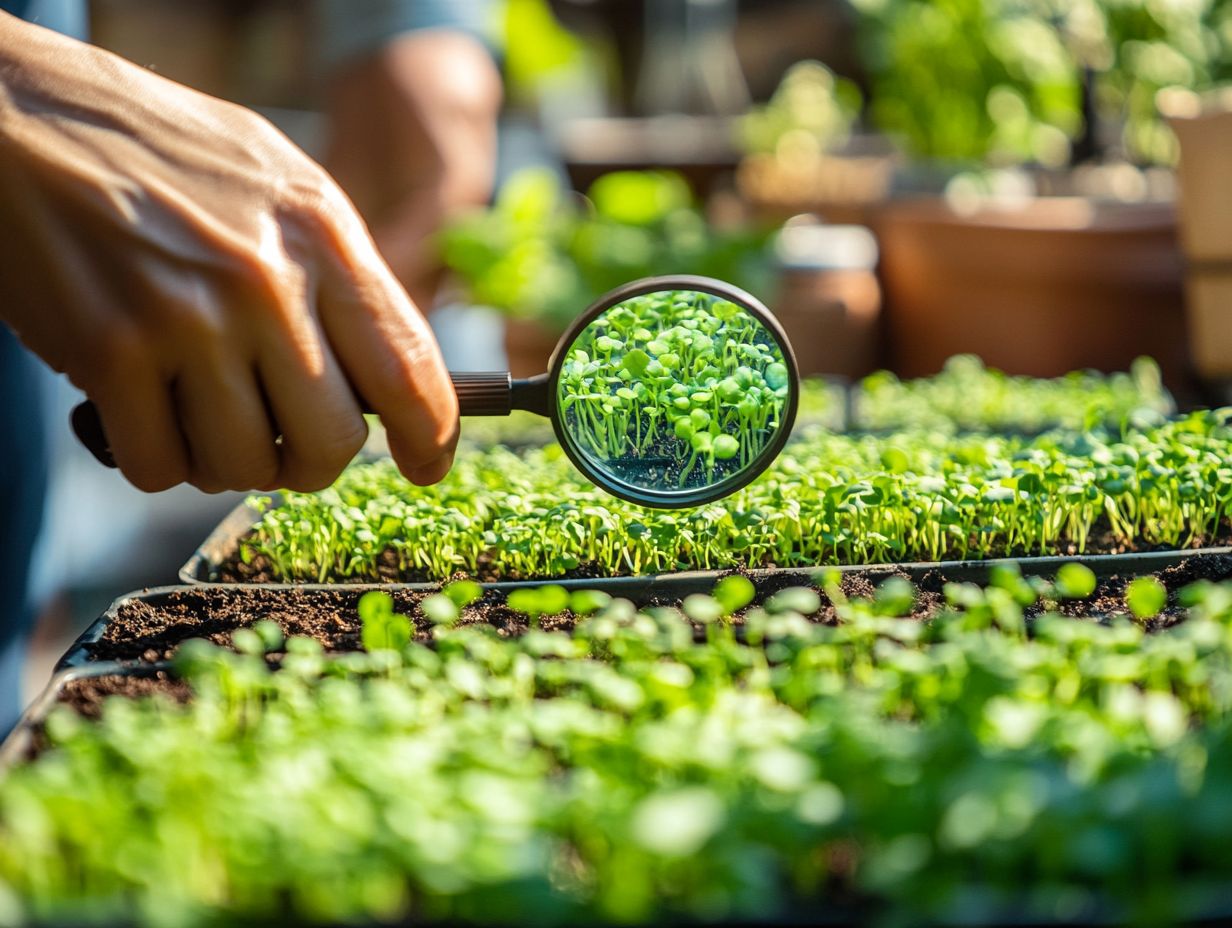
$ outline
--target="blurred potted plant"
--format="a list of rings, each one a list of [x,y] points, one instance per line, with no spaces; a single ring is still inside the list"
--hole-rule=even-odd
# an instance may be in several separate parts
[[[1186,368],[1179,252],[1166,172],[1143,170],[1175,159],[1175,140],[1154,109],[1154,93],[1165,84],[1204,85],[1219,78],[1217,62],[1228,53],[1229,37],[1214,26],[1227,0],[1165,5],[1139,0],[1084,0],[1063,4],[1001,0],[858,0],[865,17],[865,51],[872,79],[871,118],[916,161],[899,179],[899,190],[947,195],[893,200],[878,218],[894,365],[908,375],[933,370],[956,351],[971,351],[1010,371],[1048,375],[1076,367],[1119,368],[1144,351],[1158,356],[1170,382],[1177,383]]]
[[[1186,276],[1190,343],[1197,374],[1213,393],[1212,402],[1227,403],[1232,376],[1232,208],[1232,158],[1232,92],[1226,91],[1205,101],[1189,91],[1167,93],[1161,104],[1180,140],[1180,198],[1182,239],[1187,262]]]
[[[737,187],[745,203],[761,218],[778,222],[803,213],[815,213],[835,222],[867,222],[870,208],[882,202],[888,194],[896,160],[881,138],[852,135],[863,102],[860,90],[852,81],[837,77],[825,65],[815,61],[801,61],[789,68],[773,96],[765,105],[752,108],[738,124],[739,142],[746,153],[736,175]]]
[[[626,282],[646,276],[688,273],[723,278],[755,294],[764,294],[770,281],[769,232],[742,227],[723,229],[712,226],[694,205],[688,185],[672,172],[616,172],[602,177],[591,186],[585,199],[568,195],[552,172],[528,169],[507,181],[493,207],[461,217],[441,234],[443,262],[460,278],[473,302],[500,310],[507,317],[506,348],[515,377],[541,373],[561,331],[597,297]]]

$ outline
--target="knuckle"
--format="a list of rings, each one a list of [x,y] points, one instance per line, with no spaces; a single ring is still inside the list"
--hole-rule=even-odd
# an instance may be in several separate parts
[[[198,351],[223,341],[227,335],[227,322],[221,306],[198,303],[172,303],[167,304],[164,310],[166,321],[172,328],[178,338],[187,340]]]
[[[235,272],[241,292],[247,297],[247,301],[258,306],[281,306],[289,285],[301,275],[290,261],[276,255],[254,253],[235,255]]]
[[[100,377],[92,378],[96,383],[100,380],[111,381],[124,377],[137,366],[148,362],[151,352],[140,332],[135,326],[121,323],[117,323],[99,334],[95,347],[94,355]]]
[[[229,490],[247,491],[267,486],[274,482],[278,475],[280,464],[272,448],[267,450],[254,451],[241,457],[234,458],[225,471],[222,481]]]
[[[206,473],[198,469],[194,471],[191,478],[188,482],[194,487],[204,493],[213,495],[225,492],[228,488],[225,482],[214,476]]]
[[[282,466],[277,481],[282,487],[302,492],[313,492],[327,488],[357,455],[362,448],[367,436],[367,426],[361,416],[355,415],[352,423],[327,436],[319,435],[318,440],[311,449],[290,447],[284,444]]]
[[[342,424],[334,440],[336,459],[345,467],[362,449],[368,437],[368,426],[362,415],[357,414],[349,417],[346,423]]]
[[[152,465],[148,463],[134,464],[126,462],[120,465],[121,472],[129,483],[139,490],[146,493],[156,493],[164,491],[185,482],[188,475],[183,468],[172,465]]]
[[[309,463],[295,457],[288,457],[284,464],[277,483],[281,487],[292,491],[308,493],[323,490],[330,486],[340,471],[331,471],[315,462]]]

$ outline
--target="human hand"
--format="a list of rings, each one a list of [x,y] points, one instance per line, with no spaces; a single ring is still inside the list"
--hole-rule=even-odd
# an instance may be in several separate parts
[[[367,437],[360,402],[381,416],[397,464],[410,479],[425,484],[439,480],[450,467],[457,431],[457,399],[428,325],[378,254],[362,220],[329,176],[266,121],[248,110],[193,91],[100,50],[0,14],[0,315],[38,355],[84,390],[98,407],[116,463],[133,485],[152,492],[186,481],[206,491],[287,488],[310,491],[330,484]]]

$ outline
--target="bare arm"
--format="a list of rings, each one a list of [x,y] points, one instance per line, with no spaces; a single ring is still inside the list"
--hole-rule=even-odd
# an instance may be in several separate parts
[[[490,196],[496,160],[497,122],[502,96],[500,77],[489,53],[477,39],[460,31],[430,29],[404,34],[336,74],[329,84],[330,133],[324,162],[353,200],[371,227],[378,246],[404,285],[422,304],[430,303],[437,284],[438,264],[430,239],[446,218],[464,208],[485,204]]]
[[[360,447],[366,434],[355,392],[382,417],[399,467],[414,481],[433,483],[450,467],[457,426],[457,402],[428,325],[378,254],[361,219],[330,177],[263,119],[248,110],[187,89],[98,49],[0,14],[0,316],[37,353],[87,393],[98,405],[118,466],[137,487],[153,491],[186,481],[208,491],[278,487],[314,489],[328,484]]]

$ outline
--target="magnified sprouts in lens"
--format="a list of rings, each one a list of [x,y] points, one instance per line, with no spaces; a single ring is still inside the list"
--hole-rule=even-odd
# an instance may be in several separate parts
[[[777,340],[760,321],[740,305],[703,292],[664,291],[631,298],[605,311],[584,329],[568,350],[559,380],[558,399],[564,423],[577,448],[603,470],[628,485],[653,491],[675,491],[716,485],[754,463],[779,430],[790,389],[789,372]]]

